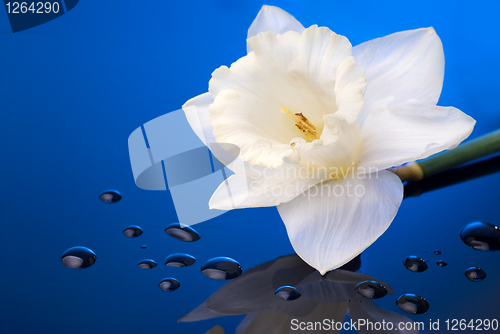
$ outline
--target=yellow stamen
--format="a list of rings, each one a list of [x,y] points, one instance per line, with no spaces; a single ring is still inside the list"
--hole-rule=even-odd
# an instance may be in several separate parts
[[[294,121],[296,127],[307,137],[311,140],[319,139],[319,137],[316,131],[316,127],[301,113],[294,114],[291,112],[285,107],[281,108],[281,112],[285,113],[288,117]]]

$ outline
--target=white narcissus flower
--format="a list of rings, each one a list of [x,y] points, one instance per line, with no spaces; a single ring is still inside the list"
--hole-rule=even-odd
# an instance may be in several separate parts
[[[190,100],[183,106],[190,124],[205,144],[228,143],[240,147],[239,159],[248,165],[246,171],[237,170],[227,181],[231,190],[231,199],[224,184],[216,190],[210,201],[210,208],[219,209],[276,206],[285,224],[292,245],[299,256],[322,274],[341,266],[359,254],[384,233],[394,218],[403,198],[403,184],[397,176],[386,169],[430,156],[440,151],[453,148],[470,135],[476,121],[456,108],[436,106],[442,87],[444,72],[444,56],[441,42],[433,28],[429,28],[400,32],[352,47],[347,38],[336,34],[325,27],[312,26],[306,29],[291,15],[276,7],[264,6],[250,27],[248,34],[248,54],[228,67],[223,66],[213,72],[208,92]]]

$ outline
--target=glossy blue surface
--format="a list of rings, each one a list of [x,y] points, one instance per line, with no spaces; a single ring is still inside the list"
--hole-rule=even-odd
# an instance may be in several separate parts
[[[191,97],[206,92],[212,71],[245,55],[247,29],[263,4],[259,1],[119,1],[80,1],[69,13],[43,25],[13,35],[5,13],[0,10],[0,83],[1,217],[0,252],[4,255],[0,272],[0,333],[204,333],[218,323],[232,334],[243,316],[177,324],[177,320],[205,300],[226,282],[207,279],[196,265],[180,269],[162,265],[146,271],[136,265],[146,257],[160,262],[171,253],[182,252],[194,255],[200,264],[220,255],[236,259],[245,270],[294,251],[275,207],[233,211],[195,226],[202,238],[192,244],[175,240],[163,231],[177,219],[168,191],[143,191],[134,185],[126,143],[130,133],[143,123],[178,108]],[[500,225],[500,173],[406,199],[388,231],[361,255],[361,272],[389,283],[396,292],[377,301],[379,307],[402,314],[395,304],[396,296],[411,292],[425,297],[431,306],[425,314],[408,317],[415,321],[499,318],[499,252],[479,252],[466,246],[458,235],[464,225],[475,220]],[[306,26],[319,24],[348,37],[353,45],[402,30],[433,26],[443,42],[446,60],[444,88],[438,105],[457,107],[478,120],[472,138],[500,128],[498,56],[500,52],[498,20],[500,1],[406,1],[376,1],[267,2],[287,10]],[[76,271],[61,264],[60,257],[66,249],[79,245],[91,248],[99,259],[91,268]],[[428,270],[417,275],[404,268],[402,261],[411,254],[430,260]],[[122,201],[109,206],[99,200],[100,192],[110,188],[120,190]],[[463,271],[471,266],[481,267],[488,275],[483,282],[471,282],[464,277]],[[183,287],[166,295],[157,285],[165,277],[175,277]],[[128,225],[140,225],[144,234],[132,240],[121,233]],[[435,265],[436,260],[446,260],[446,268]],[[439,257],[432,252],[436,249],[443,251]]]

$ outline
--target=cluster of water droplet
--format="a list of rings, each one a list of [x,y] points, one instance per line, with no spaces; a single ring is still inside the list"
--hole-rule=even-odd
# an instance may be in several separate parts
[[[235,260],[228,257],[216,257],[207,261],[201,268],[202,273],[209,278],[219,280],[227,280],[239,277],[242,273],[242,269],[239,263]],[[97,258],[96,254],[87,247],[78,246],[70,248],[64,252],[61,258],[62,263],[70,268],[79,269],[87,268],[93,265]],[[189,242],[193,242],[200,239],[199,233],[191,227],[180,223],[172,223],[164,230],[168,235],[178,240]],[[172,267],[187,267],[192,265],[197,261],[194,256],[184,253],[175,253],[166,257],[165,261],[165,265]],[[119,202],[122,198],[121,194],[115,190],[105,190],[99,197],[102,202],[109,204],[113,204]],[[180,286],[180,282],[176,279],[172,277],[166,277],[158,285],[161,290],[170,292],[177,290]],[[141,236],[144,232],[142,228],[136,225],[130,225],[123,230],[123,234],[127,237],[134,238]],[[138,266],[143,269],[152,269],[157,267],[157,262],[151,259],[144,259],[138,262]],[[142,245],[140,249],[146,249],[148,245]]]
[[[482,251],[493,251],[500,250],[500,229],[494,225],[482,222],[473,222],[466,225],[460,232],[460,237],[465,244],[474,249]],[[204,263],[201,267],[202,273],[209,278],[219,280],[229,280],[239,277],[242,273],[242,268],[236,260],[228,257],[215,257]],[[96,262],[97,256],[90,248],[78,246],[67,249],[61,257],[62,263],[70,268],[79,269],[88,268]],[[412,314],[423,314],[429,309],[429,304],[423,297],[413,294],[403,294],[397,299],[396,304],[402,311]],[[164,230],[168,235],[178,240],[189,242],[193,242],[200,239],[199,233],[191,227],[180,223],[172,223]],[[369,299],[376,299],[384,297],[387,293],[387,289],[379,282],[368,280],[356,284],[355,289],[358,294]],[[166,257],[165,265],[172,267],[187,267],[192,265],[197,261],[194,256],[184,253],[175,253]],[[413,272],[423,272],[427,270],[429,261],[413,255],[405,258],[403,262],[406,269]],[[279,298],[286,301],[292,301],[301,297],[300,291],[295,287],[287,285],[279,287],[274,294]],[[470,267],[463,272],[469,280],[476,282],[481,281],[486,277],[486,273],[479,267]],[[105,203],[112,204],[119,202],[123,197],[117,190],[107,190],[98,197]],[[180,286],[180,282],[172,277],[166,277],[158,285],[161,290],[170,292],[177,290]],[[142,227],[131,225],[122,230],[125,237],[136,238],[143,234]],[[139,260],[138,267],[145,269],[154,269],[158,264],[152,259]],[[440,267],[444,267],[448,264],[443,260],[439,260],[435,263]],[[441,255],[441,250],[435,250],[434,255]],[[141,249],[146,249],[147,245],[142,245]]]
[[[481,222],[471,222],[463,227],[460,233],[460,237],[467,246],[480,251],[493,251],[500,250],[500,228],[492,224]],[[400,309],[408,313],[419,314],[426,312],[429,307],[428,302],[421,296],[410,294],[404,294],[397,300],[397,304]],[[406,269],[413,272],[422,272],[428,269],[427,261],[417,256],[408,256],[403,262]],[[482,281],[486,278],[486,274],[484,270],[478,267],[470,267],[465,270],[464,274],[466,278],[474,282]],[[444,267],[449,264],[443,260],[439,260],[435,263],[440,267]],[[441,250],[435,250],[434,255],[441,255]]]

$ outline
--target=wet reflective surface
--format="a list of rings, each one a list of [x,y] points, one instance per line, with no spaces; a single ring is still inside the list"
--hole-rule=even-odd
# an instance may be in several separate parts
[[[97,8],[82,1],[65,16],[25,32],[11,34],[6,15],[2,15],[2,143],[2,230],[0,246],[3,255],[0,288],[1,333],[150,334],[201,334],[211,330],[233,334],[246,317],[248,334],[256,324],[256,334],[268,334],[266,320],[275,325],[283,319],[283,332],[298,315],[303,322],[344,317],[347,303],[352,317],[379,320],[377,310],[360,304],[371,301],[378,308],[427,325],[422,334],[447,334],[445,319],[499,319],[498,305],[500,268],[498,251],[480,251],[467,246],[460,237],[461,228],[475,220],[499,226],[500,173],[485,175],[499,167],[490,161],[420,185],[405,199],[388,230],[363,252],[354,273],[368,276],[348,284],[352,292],[361,280],[376,280],[389,285],[395,291],[375,301],[359,296],[359,304],[347,301],[329,303],[335,294],[345,294],[345,288],[314,286],[331,278],[299,285],[308,273],[293,273],[293,266],[281,266],[282,271],[246,281],[232,293],[234,304],[224,309],[225,301],[212,296],[226,285],[245,277],[225,281],[211,280],[202,274],[199,267],[213,257],[226,256],[238,260],[245,272],[293,252],[284,224],[274,207],[233,210],[214,219],[191,226],[202,238],[194,242],[179,241],[165,233],[166,226],[179,221],[170,190],[146,191],[135,186],[126,140],[131,131],[160,115],[180,108],[188,99],[206,92],[212,72],[221,65],[227,66],[246,54],[247,29],[264,1],[215,1],[195,3],[158,1],[132,7],[102,0]],[[500,4],[497,0],[408,2],[392,0],[377,3],[346,1],[278,1],[267,3],[284,7],[306,26],[319,24],[347,37],[353,45],[400,31],[433,26],[443,43],[446,61],[444,83],[438,105],[456,107],[478,120],[470,139],[500,128],[500,115],[497,97],[499,68],[498,17]],[[86,246],[95,252],[99,260],[85,270],[70,269],[59,261],[63,251],[73,246]],[[394,303],[405,292],[424,296],[431,306],[425,314],[407,314]],[[192,254],[198,261],[190,267],[176,268],[163,265],[166,256],[177,252]],[[401,263],[410,254],[429,260],[426,272],[409,272]],[[295,301],[281,301],[274,293],[283,284],[298,288],[303,295]],[[209,320],[176,323],[207,300]],[[124,198],[109,205],[98,198],[103,189],[118,189]],[[488,276],[481,282],[471,282],[463,272],[472,265],[483,269]],[[182,286],[172,293],[162,291],[157,285],[166,277],[176,278]],[[138,238],[125,237],[122,230],[129,225],[139,225],[145,232]],[[269,300],[259,303],[249,301],[248,292],[260,291],[263,284]],[[145,271],[136,264],[143,259],[154,259],[159,266]],[[441,330],[428,330],[429,320],[440,320]],[[479,173],[482,177],[460,183],[450,182]],[[319,302],[310,294],[316,290],[326,291],[318,297],[330,296]],[[239,301],[243,305],[236,316],[227,316]],[[492,331],[453,331],[457,333],[499,333]],[[165,131],[177,131],[174,124],[168,124]],[[447,261],[447,267],[438,267],[437,260]],[[453,185],[434,190],[445,181]],[[182,139],[169,144],[181,147]],[[154,160],[158,152],[151,151]]]

